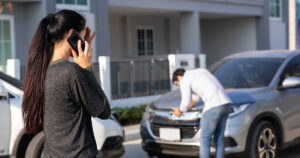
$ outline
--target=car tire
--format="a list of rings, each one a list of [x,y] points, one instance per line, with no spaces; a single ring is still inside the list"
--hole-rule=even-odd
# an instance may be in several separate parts
[[[278,137],[276,132],[273,126],[270,122],[266,121],[262,121],[258,123],[254,129],[253,133],[252,138],[250,138],[249,157],[250,158],[262,158],[267,157],[268,154],[269,156],[269,158],[275,158],[277,157],[278,143]]]
[[[38,134],[34,136],[32,140],[30,142],[26,150],[25,158],[41,158],[44,144],[45,141],[44,132],[39,132]]]

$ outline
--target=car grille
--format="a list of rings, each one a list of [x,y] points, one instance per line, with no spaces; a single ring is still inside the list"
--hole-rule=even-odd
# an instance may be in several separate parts
[[[144,148],[147,152],[148,151],[160,153],[164,153],[172,155],[176,155],[177,156],[181,155],[186,157],[187,156],[198,156],[199,152],[199,146],[184,145],[168,144],[164,144],[162,143],[160,144],[152,142],[151,143],[147,143]]]
[[[237,146],[237,144],[235,140],[233,138],[229,137],[224,137],[224,143],[225,147],[233,147]],[[211,141],[211,145],[212,147],[216,147],[215,143],[214,142],[212,137]]]
[[[162,128],[179,128],[180,130],[181,135],[181,139],[186,139],[194,137],[194,135],[198,132],[199,128],[199,126],[171,126],[155,124],[152,123],[151,126],[152,133],[156,136],[159,137],[159,129]]]

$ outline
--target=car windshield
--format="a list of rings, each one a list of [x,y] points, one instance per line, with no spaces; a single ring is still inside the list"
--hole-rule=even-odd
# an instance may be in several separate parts
[[[238,58],[240,59],[235,59],[223,60],[216,64],[211,68],[211,72],[213,73],[223,86],[225,88],[251,88],[264,87],[269,85],[276,72],[284,59],[264,58]]]

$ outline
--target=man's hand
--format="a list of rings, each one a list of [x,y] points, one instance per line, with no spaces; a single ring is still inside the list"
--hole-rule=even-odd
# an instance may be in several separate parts
[[[179,108],[173,108],[174,111],[172,112],[171,113],[178,117],[179,117],[183,114],[182,113]]]

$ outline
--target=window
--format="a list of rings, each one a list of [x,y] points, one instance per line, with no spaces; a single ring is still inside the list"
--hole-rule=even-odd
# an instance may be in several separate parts
[[[7,59],[9,59],[13,57],[13,50],[12,43],[13,45],[12,38],[12,20],[8,17],[9,18],[4,17],[4,18],[0,16],[0,71],[6,72],[6,69]]]
[[[56,2],[57,6],[56,4],[57,9],[67,9],[82,10],[89,10],[89,0],[56,0]]]
[[[212,71],[213,73],[223,86],[225,89],[232,88],[251,88],[264,87],[269,85],[281,64],[284,59],[277,58],[249,58],[235,58],[237,59],[232,59],[221,61]]]
[[[281,0],[269,0],[269,7],[270,17],[274,19],[280,19],[282,15],[281,11],[282,13],[281,7],[282,9],[281,5],[282,7],[281,2]]]
[[[281,76],[281,80],[290,76],[293,76],[300,77],[300,56],[297,56],[293,58],[288,64],[283,72]]]
[[[148,55],[150,56],[154,55],[154,32],[152,28],[139,28],[137,29],[138,47],[138,55],[140,56],[144,56]]]
[[[297,31],[296,35],[297,45],[297,49],[299,49],[300,47],[300,0],[297,0],[296,3],[296,33]]]
[[[62,4],[77,5],[83,5],[87,6],[88,2],[88,0],[56,0],[56,3],[58,4]]]

